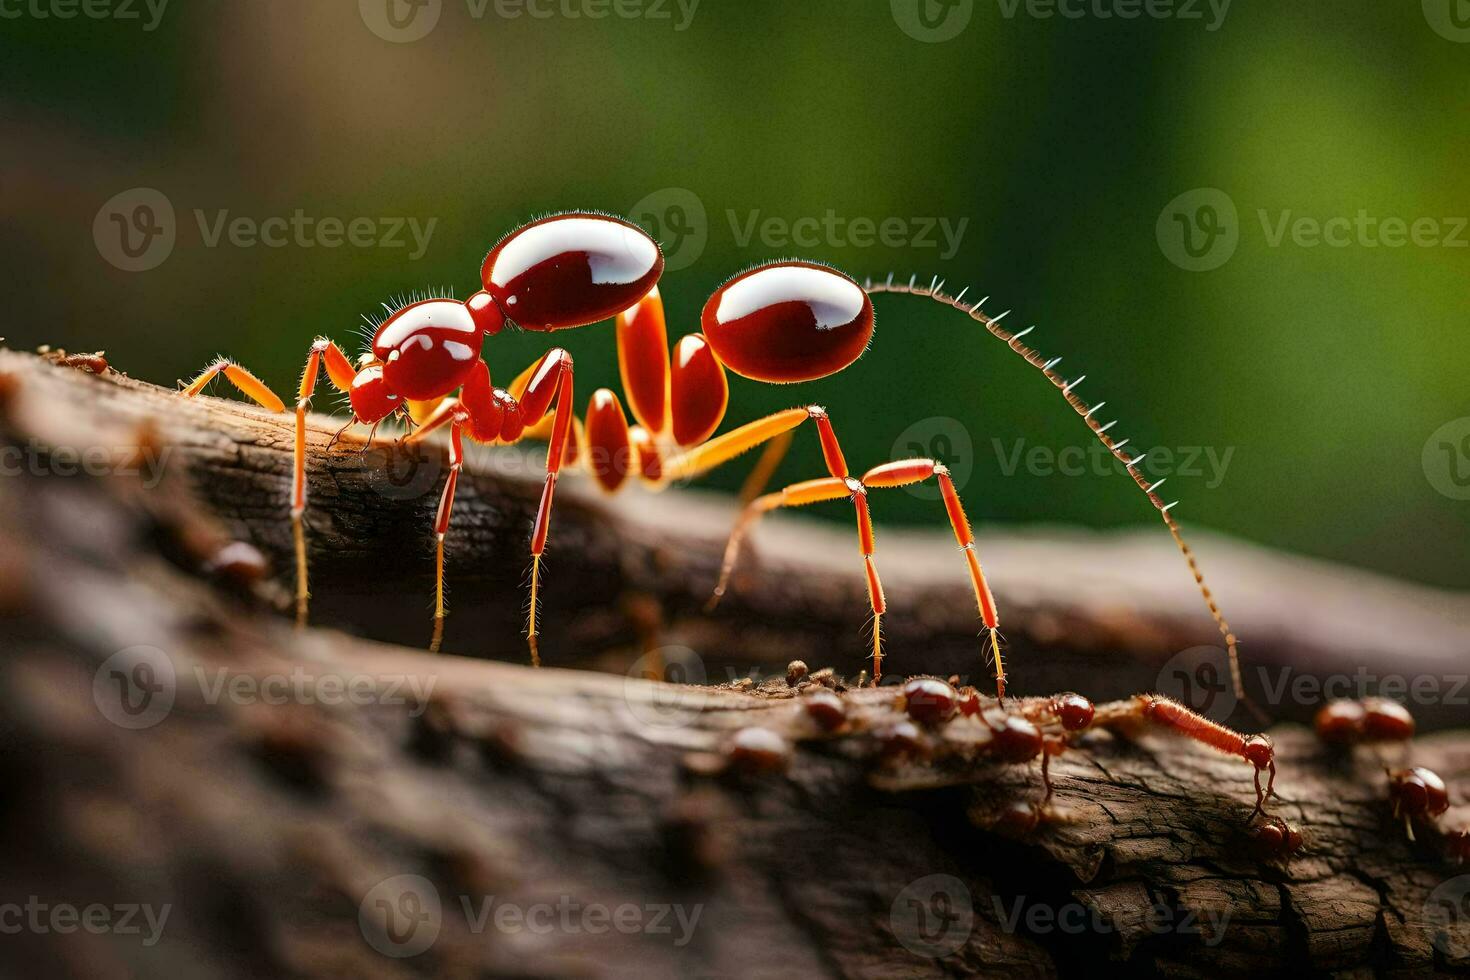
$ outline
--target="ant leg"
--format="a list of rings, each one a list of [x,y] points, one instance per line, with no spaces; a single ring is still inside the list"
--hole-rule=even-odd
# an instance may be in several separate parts
[[[549,524],[557,479],[565,458],[573,414],[573,363],[571,355],[558,347],[546,354],[533,369],[519,399],[519,419],[533,426],[555,407],[546,460],[546,478],[532,533],[531,547],[532,571],[527,631],[527,638],[533,666],[540,666],[537,623],[540,567],[549,531]],[[502,437],[511,442],[524,434],[517,430],[512,438]]]
[[[742,506],[747,505],[764,492],[772,477],[787,453],[793,440],[793,432],[787,431],[773,438],[766,446],[760,458],[743,483],[738,498]]]
[[[296,616],[298,627],[306,624],[309,596],[306,550],[303,521],[307,492],[305,477],[305,422],[311,394],[315,388],[321,363],[325,361],[328,376],[334,386],[345,393],[350,390],[354,374],[351,364],[339,347],[326,338],[318,337],[311,346],[303,373],[296,409],[292,486],[291,517],[296,568]],[[243,393],[272,412],[284,412],[285,404],[267,385],[246,369],[220,357],[184,388],[185,397],[197,396],[212,379],[221,373]]]
[[[858,531],[870,601],[874,617],[874,685],[881,677],[881,623],[886,603],[873,556],[875,543],[865,488],[859,481],[850,478],[845,458],[826,409],[813,405],[779,412],[743,426],[689,450],[672,461],[665,470],[666,479],[690,478],[721,464],[756,446],[789,434],[803,422],[811,419],[817,425],[823,457],[830,476],[844,484],[855,505]],[[723,595],[736,560],[744,530],[761,511],[752,502],[733,531],[727,547],[720,578],[710,604],[716,604]]]
[[[1006,677],[1003,658],[998,638],[999,625],[997,608],[977,554],[972,530],[947,467],[930,459],[910,459],[883,464],[868,471],[862,478],[863,484],[871,488],[888,488],[915,484],[932,477],[937,479],[942,499],[956,539],[965,556],[979,612],[989,634],[991,651],[996,670],[997,699],[1003,702],[1006,695]]]
[[[875,686],[881,678],[881,616],[886,610],[886,600],[874,561],[875,543],[865,490],[859,482],[849,477],[830,476],[792,484],[778,491],[758,497],[743,510],[727,545],[720,582],[709,606],[714,604],[723,593],[736,559],[743,536],[761,515],[779,508],[801,506],[848,497],[854,502],[858,526],[860,548],[863,558],[869,596],[874,618],[873,663]]]
[[[307,501],[306,464],[306,421],[312,395],[316,387],[320,365],[325,359],[329,381],[342,392],[350,391],[354,372],[344,353],[330,340],[319,336],[310,347],[302,377],[295,409],[295,430],[292,486],[291,519],[296,570],[296,625],[304,628],[308,617],[309,595],[308,565],[304,526],[304,515]]]
[[[435,612],[433,630],[429,651],[438,654],[442,643],[445,613],[444,596],[444,541],[449,526],[458,479],[463,463],[463,449],[462,430],[469,418],[469,411],[460,403],[452,413],[450,435],[449,471],[436,515],[434,527],[436,559]]]
[[[195,397],[221,372],[241,392],[271,412],[279,413],[285,411],[284,402],[262,381],[247,369],[224,358],[217,358],[181,390],[184,397]]]

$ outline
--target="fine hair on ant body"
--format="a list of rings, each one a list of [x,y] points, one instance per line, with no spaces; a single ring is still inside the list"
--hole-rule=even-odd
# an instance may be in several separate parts
[[[965,563],[994,665],[997,697],[1004,701],[1007,677],[999,636],[999,611],[981,566],[974,534],[948,470],[939,460],[914,458],[882,462],[857,476],[850,471],[832,420],[822,406],[804,405],[771,414],[715,436],[729,404],[726,371],[773,385],[816,380],[843,370],[867,350],[875,327],[871,296],[890,292],[924,296],[962,311],[1043,373],[1148,496],[1176,543],[1228,647],[1233,683],[1243,698],[1235,639],[1167,505],[1136,468],[1144,456],[1130,457],[1097,416],[1074,392],[1082,377],[1067,382],[1034,350],[999,325],[1007,314],[990,317],[936,280],[926,287],[857,281],[825,265],[791,259],[755,266],[724,283],[704,306],[699,331],[684,336],[670,351],[658,282],[665,263],[659,245],[639,227],[620,218],[593,212],[565,212],[534,220],[503,237],[481,263],[482,288],[467,299],[421,298],[402,304],[375,325],[369,349],[355,366],[333,341],[320,336],[309,347],[295,405],[295,447],[290,509],[295,553],[297,622],[306,622],[309,598],[304,519],[307,504],[306,417],[323,365],[328,382],[349,396],[354,422],[373,426],[398,414],[417,426],[405,440],[414,444],[441,427],[449,427],[449,468],[434,525],[436,585],[432,651],[441,645],[444,621],[444,545],[464,456],[463,440],[508,445],[529,437],[548,441],[544,486],[530,535],[531,573],[526,632],[531,660],[539,666],[538,623],[540,576],[557,482],[564,465],[581,463],[604,490],[615,493],[633,477],[655,490],[705,473],[752,449],[766,447],[744,494],[748,501],[732,533],[712,601],[725,594],[745,533],[768,511],[847,498],[852,503],[873,622],[873,682],[881,679],[884,593],[878,571],[868,492],[934,480]],[[546,332],[585,326],[615,318],[621,380],[634,420],[630,425],[618,394],[604,387],[592,393],[583,420],[574,414],[572,357],[555,346],[504,387],[493,386],[483,347],[511,321],[527,331]],[[816,427],[825,475],[761,493],[799,426]],[[183,387],[183,394],[194,397],[219,374],[269,411],[284,412],[287,406],[263,381],[239,365],[221,357]],[[1224,751],[1246,754],[1255,746],[1204,730],[1189,733]],[[1165,726],[1185,727],[1165,701],[1147,709]]]

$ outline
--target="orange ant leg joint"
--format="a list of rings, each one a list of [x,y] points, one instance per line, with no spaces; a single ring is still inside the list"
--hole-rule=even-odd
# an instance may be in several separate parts
[[[998,635],[999,623],[996,605],[979,561],[971,528],[947,468],[931,459],[913,459],[890,462],[874,468],[864,475],[862,484],[871,488],[891,488],[918,483],[930,478],[937,478],[942,499],[956,539],[964,553],[981,619],[989,633],[991,653],[996,669],[997,698],[1004,701],[1006,693],[1006,675]]]

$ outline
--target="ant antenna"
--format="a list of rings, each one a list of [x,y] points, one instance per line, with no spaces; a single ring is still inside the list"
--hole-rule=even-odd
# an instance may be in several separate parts
[[[935,278],[928,287],[915,285],[914,276],[906,283],[895,283],[891,274],[885,281],[876,283],[869,280],[863,285],[870,294],[892,293],[922,296],[962,311],[1038,370],[1060,391],[1067,402],[1104,446],[1120,462],[1160,515],[1187,564],[1202,597],[1227,646],[1231,677],[1236,697],[1263,723],[1270,719],[1245,695],[1239,662],[1237,639],[1208,586],[1193,551],[1183,538],[1179,524],[1170,511],[1179,501],[1166,503],[1156,492],[1163,480],[1151,484],[1135,467],[1145,456],[1132,457],[1122,451],[1130,440],[1115,440],[1107,433],[1117,422],[1100,423],[1093,415],[1103,402],[1089,408],[1073,390],[1086,375],[1069,382],[1054,370],[1062,358],[1045,359],[1035,350],[1019,341],[1034,329],[1034,325],[1013,334],[999,325],[1010,311],[991,317],[980,310],[987,297],[971,305],[962,303],[963,291],[957,297],[942,292],[943,283]]]

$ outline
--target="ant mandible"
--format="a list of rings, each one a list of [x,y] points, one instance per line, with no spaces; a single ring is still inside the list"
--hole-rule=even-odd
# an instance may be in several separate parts
[[[444,619],[444,544],[464,455],[463,441],[509,445],[528,437],[547,439],[546,476],[530,539],[532,566],[527,633],[532,662],[539,664],[537,616],[540,568],[548,537],[554,492],[564,463],[582,461],[604,491],[615,492],[634,474],[653,489],[696,477],[760,445],[767,448],[748,485],[755,488],[729,540],[714,601],[724,594],[744,535],[759,516],[772,510],[846,498],[853,504],[873,624],[873,682],[881,678],[883,597],[867,492],[934,480],[966,565],[995,666],[997,695],[1007,690],[997,608],[981,566],[972,529],[946,466],[933,458],[886,461],[857,477],[850,472],[831,419],[821,406],[809,405],[775,413],[714,437],[729,404],[726,371],[773,385],[811,381],[839,372],[865,353],[875,328],[871,294],[898,292],[925,296],[963,311],[1044,373],[1149,497],[1176,541],[1228,646],[1235,688],[1241,694],[1236,644],[1170,511],[1143,477],[1105,424],[1073,392],[1081,378],[1067,383],[1040,355],[998,325],[1002,320],[943,292],[940,281],[921,287],[857,281],[823,264],[783,260],[744,271],[721,286],[702,309],[701,332],[687,334],[669,353],[663,304],[656,286],[665,264],[659,245],[639,227],[619,218],[592,212],[568,212],[537,219],[500,239],[481,265],[482,289],[465,300],[431,298],[408,302],[376,325],[369,350],[355,367],[340,347],[321,336],[309,350],[297,398],[291,512],[296,568],[297,621],[305,623],[309,596],[304,528],[306,416],[323,364],[330,383],[349,396],[354,422],[374,426],[398,412],[419,425],[406,439],[415,443],[444,425],[450,426],[449,468],[435,522],[436,588],[432,650],[440,646]],[[629,425],[617,393],[603,387],[592,394],[583,425],[574,417],[572,357],[554,347],[505,388],[494,386],[481,347],[510,321],[526,330],[548,332],[594,324],[616,316],[620,373],[636,424]],[[759,493],[799,426],[810,420],[817,430],[827,475],[793,484],[773,493]],[[221,357],[185,386],[184,395],[195,396],[218,374],[270,411],[284,412],[285,404],[263,381],[239,365]]]

